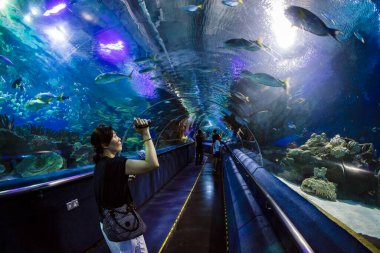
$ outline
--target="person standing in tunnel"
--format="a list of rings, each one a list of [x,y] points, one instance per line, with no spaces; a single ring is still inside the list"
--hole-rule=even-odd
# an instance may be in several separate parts
[[[213,172],[216,173],[219,171],[219,167],[221,167],[221,141],[220,143],[221,138],[220,135],[217,134],[215,138],[215,140],[212,146],[213,148]]]
[[[140,235],[136,235],[137,237],[122,241],[111,241],[108,237],[104,229],[105,213],[106,210],[116,211],[125,206],[126,212],[132,212],[130,208],[136,210],[134,206],[133,201],[128,184],[128,179],[129,175],[134,175],[146,173],[159,167],[159,164],[155,148],[152,141],[150,134],[147,120],[137,118],[134,121],[136,131],[141,134],[146,151],[146,156],[145,160],[136,160],[130,159],[120,156],[115,155],[122,150],[122,145],[121,140],[111,126],[99,125],[93,132],[91,136],[91,143],[96,154],[93,158],[95,163],[94,178],[94,182],[95,198],[97,203],[100,216],[100,227],[107,244],[112,253],[148,252],[143,235],[144,228]]]
[[[196,165],[202,165],[203,163],[203,158],[204,154],[203,147],[203,141],[205,137],[202,131],[202,130],[199,129],[195,138],[196,139],[195,143],[196,147]]]
[[[212,143],[213,145],[219,135],[217,132],[217,129],[214,129],[213,132],[212,139]]]

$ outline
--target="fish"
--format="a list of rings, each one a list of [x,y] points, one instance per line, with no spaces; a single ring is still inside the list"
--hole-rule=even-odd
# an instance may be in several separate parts
[[[246,103],[250,102],[249,101],[249,97],[244,95],[240,92],[236,92],[232,94],[234,95],[234,96]]]
[[[374,127],[370,130],[372,130],[372,132],[376,133],[379,129],[380,131],[380,127]]]
[[[128,75],[115,71],[111,72],[103,73],[97,76],[96,75],[95,82],[97,84],[106,84],[111,83],[127,78],[131,79],[134,71],[133,69],[129,75]]]
[[[297,6],[289,6],[285,11],[285,15],[289,20],[293,26],[295,26],[312,33],[319,36],[326,36],[330,35],[331,36],[338,41],[337,36],[340,32],[340,30],[327,27],[326,25],[320,18],[310,11],[301,7]]]
[[[0,95],[0,103],[4,102],[8,100],[8,96],[4,94],[5,95]]]
[[[50,103],[52,100],[57,98],[58,97],[50,92],[46,92],[44,93],[38,93],[34,98],[34,99],[39,100],[45,103]]]
[[[140,64],[145,63],[151,61],[156,61],[157,59],[157,55],[152,55],[154,56],[143,57],[135,59],[134,62]]]
[[[360,41],[364,44],[365,44],[365,40],[364,39],[358,32],[354,32],[354,36]]]
[[[223,0],[222,3],[227,6],[231,7],[235,7],[240,4],[243,4],[243,0],[234,1],[232,0]]]
[[[288,125],[288,128],[292,129],[296,129],[296,125],[292,122],[289,121],[287,125]]]
[[[13,82],[11,87],[15,89],[17,88],[21,88],[19,89],[24,90],[24,86],[23,88],[21,81],[22,83],[22,78],[19,78],[17,79]]]
[[[288,103],[291,105],[302,104],[306,102],[306,99],[304,98],[299,98],[292,100]]]
[[[62,93],[57,97],[56,98],[57,101],[62,101],[66,100],[70,98],[69,96],[64,96],[63,94],[65,93]]]
[[[239,39],[234,38],[236,39],[230,39],[224,42],[225,46],[229,47],[230,48],[243,48],[250,47],[252,44],[252,42],[243,38],[237,38]]]
[[[273,142],[272,141],[272,145],[284,147],[286,147],[291,143],[295,142],[303,138],[301,135],[293,134],[279,139]]]
[[[243,70],[241,73],[241,77],[242,75],[243,77],[251,80],[254,82],[264,85],[272,87],[281,87],[285,90],[287,91],[289,85],[289,81],[288,79],[283,81],[276,78],[268,74],[264,73],[257,73],[253,74],[253,73],[247,70]]]
[[[36,111],[37,111],[44,107],[48,105],[49,104],[44,102],[41,100],[37,99],[33,99],[26,102],[28,103],[25,104],[25,108],[29,110]]]
[[[206,73],[213,73],[218,71],[221,70],[217,67],[214,68],[206,66],[202,66],[198,68],[195,69],[198,70],[199,72]]]
[[[14,65],[14,63],[8,58],[6,56],[0,55],[0,60],[1,60],[7,64],[8,65]]]
[[[182,10],[189,12],[194,12],[198,10],[198,9],[202,9],[203,7],[203,5],[201,4],[199,5],[189,5],[182,7]]]
[[[119,112],[130,112],[131,110],[132,109],[121,107],[116,107],[115,110]]]
[[[156,80],[162,78],[162,77],[160,74],[159,76],[155,76],[150,78],[150,80]]]
[[[155,70],[155,67],[148,67],[146,68],[145,68],[141,70],[139,70],[140,75],[142,73],[152,72],[151,71]]]

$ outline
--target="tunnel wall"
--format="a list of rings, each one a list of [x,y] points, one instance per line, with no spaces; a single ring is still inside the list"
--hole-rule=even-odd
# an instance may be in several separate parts
[[[345,230],[328,218],[313,205],[305,199],[292,190],[282,182],[271,174],[242,152],[236,149],[233,152],[234,160],[239,173],[244,176],[244,180],[260,206],[271,223],[275,233],[280,240],[284,248],[289,252],[295,252],[294,243],[290,241],[290,235],[281,223],[278,217],[268,203],[267,193],[273,199],[315,252],[369,252],[369,250]],[[262,187],[262,191],[258,185]]]
[[[0,251],[4,253],[32,252],[41,253],[62,252],[66,253],[89,252],[102,238],[99,223],[98,213],[93,192],[93,179],[92,175],[85,178],[61,185],[45,189],[2,198],[0,204]],[[131,190],[136,203],[139,207],[150,198],[194,158],[194,144],[190,144],[158,155],[160,166],[157,170],[138,176],[131,184]],[[80,205],[68,212],[66,203],[77,198]]]
[[[224,175],[224,189],[227,209],[228,229],[229,251],[233,253],[238,252],[257,252],[278,253],[283,252],[281,245],[279,241],[273,232],[269,222],[256,201],[251,191],[238,170],[231,157],[224,157],[225,172]]]

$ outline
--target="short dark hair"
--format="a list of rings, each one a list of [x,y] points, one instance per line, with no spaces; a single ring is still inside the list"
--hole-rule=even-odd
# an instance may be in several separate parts
[[[198,134],[202,134],[202,130],[200,128],[197,132]]]
[[[213,133],[217,133],[217,129],[215,129],[214,128]]]
[[[112,139],[113,135],[113,130],[111,125],[108,126],[103,124],[99,124],[94,130],[91,136],[91,143],[93,146],[95,154],[96,153],[93,157],[93,161],[96,163],[100,160],[104,150],[102,144],[109,145]]]

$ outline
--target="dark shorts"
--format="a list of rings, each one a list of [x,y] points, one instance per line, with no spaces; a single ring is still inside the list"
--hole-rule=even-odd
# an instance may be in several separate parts
[[[218,152],[217,152],[214,154],[212,155],[216,158],[221,158],[221,154],[219,150]]]

